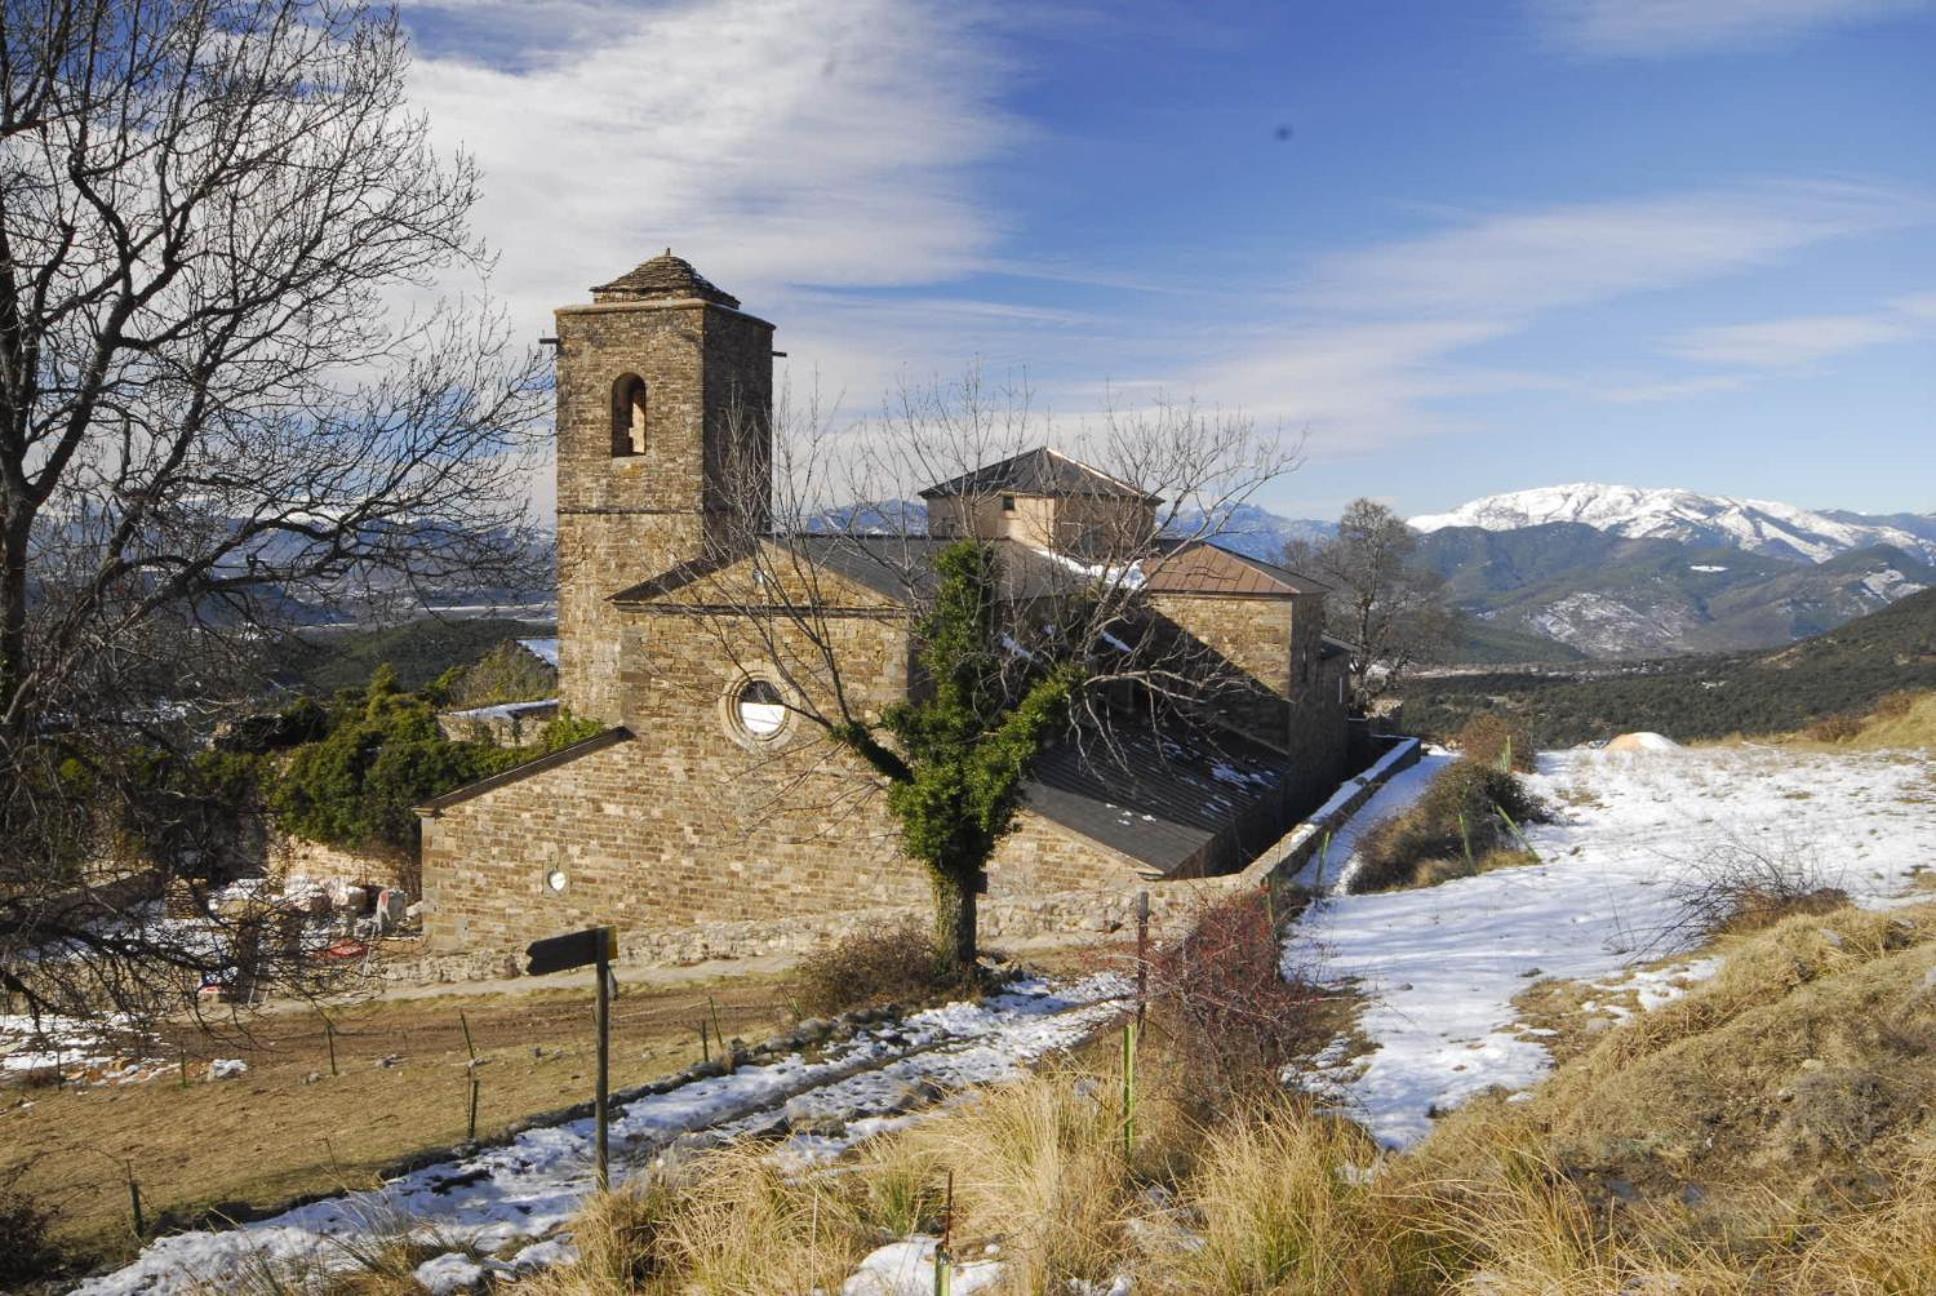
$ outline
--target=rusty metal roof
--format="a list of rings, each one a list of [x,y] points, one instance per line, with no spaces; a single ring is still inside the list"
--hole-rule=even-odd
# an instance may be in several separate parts
[[[1328,587],[1281,566],[1230,550],[1204,540],[1187,540],[1177,545],[1167,556],[1147,563],[1145,590],[1152,593],[1257,597],[1288,597],[1325,591]]]

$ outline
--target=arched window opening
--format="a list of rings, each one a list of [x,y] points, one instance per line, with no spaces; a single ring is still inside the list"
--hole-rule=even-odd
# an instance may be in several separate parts
[[[612,453],[615,458],[644,454],[646,447],[647,385],[638,375],[628,373],[617,379],[612,390]]]
[[[741,688],[734,700],[735,713],[739,726],[747,735],[756,739],[768,739],[779,733],[787,722],[787,709],[777,687],[764,679],[749,679]]]

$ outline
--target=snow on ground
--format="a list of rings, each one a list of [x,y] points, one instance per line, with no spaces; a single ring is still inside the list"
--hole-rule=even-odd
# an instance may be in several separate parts
[[[1421,796],[1434,777],[1455,759],[1442,749],[1428,748],[1416,763],[1395,775],[1349,819],[1291,880],[1291,884],[1317,893],[1343,892],[1359,866],[1355,844],[1370,829],[1405,810]]]
[[[0,1014],[0,1081],[40,1072],[55,1072],[73,1083],[136,1083],[173,1068],[173,1063],[145,1055],[157,1046],[152,1036],[135,1030],[124,1018],[115,1017],[98,1022],[53,1015]]]
[[[513,1273],[568,1258],[569,1250],[551,1241],[528,1245],[565,1226],[591,1185],[591,1120],[529,1130],[506,1145],[406,1174],[376,1190],[331,1198],[232,1230],[183,1233],[157,1240],[129,1266],[76,1288],[88,1296],[182,1292],[275,1265],[344,1267],[352,1260],[344,1245],[404,1233],[449,1249],[417,1272],[426,1287],[454,1291],[483,1272]],[[879,1127],[882,1113],[900,1109],[922,1088],[932,1093],[1014,1077],[1030,1061],[1076,1042],[1119,1010],[1111,998],[1123,989],[1115,977],[1096,977],[1069,987],[1028,980],[979,1004],[953,1003],[867,1030],[813,1063],[798,1055],[640,1098],[615,1110],[611,1131],[615,1181],[648,1164],[679,1137],[706,1131],[722,1136],[778,1126],[782,1110],[792,1125],[811,1125],[829,1144]],[[477,1264],[459,1254],[464,1250],[491,1257]]]
[[[1334,894],[1312,905],[1287,939],[1283,966],[1332,980],[1354,979],[1371,999],[1359,1026],[1376,1051],[1332,1075],[1344,1103],[1387,1145],[1404,1146],[1428,1132],[1431,1116],[1495,1084],[1518,1089],[1534,1083],[1551,1067],[1548,1052],[1517,1023],[1511,999],[1539,976],[1612,983],[1629,966],[1668,958],[1686,949],[1675,885],[1696,877],[1702,860],[1739,844],[1814,863],[1822,884],[1843,887],[1860,903],[1884,905],[1917,865],[1936,865],[1936,782],[1928,758],[1906,753],[1813,753],[1746,747],[1620,753],[1579,749],[1543,756],[1530,785],[1560,810],[1561,822],[1529,829],[1529,840],[1544,862],[1414,890],[1353,896]],[[1355,819],[1356,832],[1414,801],[1434,767],[1427,766],[1392,781]],[[1643,1004],[1673,995],[1672,981],[1714,970],[1710,962],[1649,972],[1617,988],[1640,990]],[[1342,836],[1332,858],[1351,846]]]

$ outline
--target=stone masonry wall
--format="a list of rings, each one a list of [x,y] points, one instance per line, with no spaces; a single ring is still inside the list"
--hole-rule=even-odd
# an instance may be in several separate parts
[[[511,949],[543,935],[608,921],[656,947],[687,949],[694,934],[724,924],[805,921],[847,911],[928,904],[928,875],[902,855],[878,785],[859,762],[797,717],[777,742],[758,742],[735,731],[729,705],[745,675],[720,642],[729,629],[716,618],[666,612],[629,617],[622,671],[625,721],[634,738],[447,807],[424,822],[425,925],[431,951]],[[991,864],[989,903],[1050,890],[1127,885],[1141,876],[1126,858],[1046,821],[1027,816]],[[828,622],[851,705],[869,713],[905,692],[909,638],[901,620],[856,614]],[[547,892],[543,879],[554,868],[568,876],[564,893]],[[775,677],[783,693],[803,684]],[[745,669],[763,673],[749,651]]]

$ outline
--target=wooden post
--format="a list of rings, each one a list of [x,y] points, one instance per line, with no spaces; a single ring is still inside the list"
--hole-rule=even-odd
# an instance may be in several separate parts
[[[731,1050],[728,1046],[722,1028],[716,1003],[713,996],[708,994],[708,1004],[712,1020],[714,1040],[721,1046],[722,1060],[729,1074],[736,1070]]]
[[[942,1236],[935,1249],[934,1288],[936,1296],[952,1296],[952,1258],[951,1253],[954,1198],[954,1173],[951,1168],[947,1173]]]
[[[1137,1022],[1133,1019],[1125,1023],[1123,1041],[1122,1070],[1122,1096],[1124,1113],[1123,1130],[1124,1155],[1127,1162],[1133,1150],[1135,1103],[1136,1102],[1135,1075],[1138,1029]]]
[[[461,1009],[459,1015],[468,1054],[469,1105],[467,1131],[467,1141],[475,1143],[479,1103],[480,1082],[478,1068],[479,1064],[472,1036],[469,1030],[466,1016]]]
[[[595,1159],[597,1189],[602,1192],[609,1190],[608,1106],[611,976],[609,942],[600,940],[595,965],[597,1030],[598,1034],[595,1087]]]
[[[318,1009],[323,1021],[330,1064],[330,1073],[333,1078],[340,1075],[335,1044],[333,1023],[327,1014]]]
[[[1145,1016],[1148,984],[1149,893],[1145,890],[1139,893],[1136,906],[1137,926],[1137,976],[1136,997],[1138,1026],[1142,1024]]]

